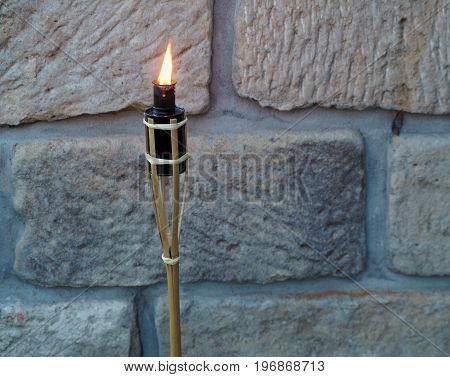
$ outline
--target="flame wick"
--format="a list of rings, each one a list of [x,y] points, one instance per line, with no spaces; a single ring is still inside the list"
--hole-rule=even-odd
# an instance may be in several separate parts
[[[166,50],[163,62],[160,73],[157,80],[160,85],[171,85],[172,83],[172,59],[171,46],[171,42],[169,42]]]

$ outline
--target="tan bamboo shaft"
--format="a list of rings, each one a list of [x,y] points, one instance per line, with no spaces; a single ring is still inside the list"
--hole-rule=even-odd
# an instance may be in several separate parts
[[[160,210],[161,214],[160,215],[162,230],[166,239],[167,243],[167,247],[163,249],[164,256],[169,258],[172,257],[170,249],[171,249],[169,236],[168,235],[169,228],[168,217],[166,207],[166,187],[167,177],[161,176],[159,180],[160,182]]]
[[[179,264],[167,265],[168,293],[169,306],[170,324],[170,348],[171,356],[176,357],[181,356],[181,339],[180,316],[179,281]],[[171,253],[171,257],[175,258],[179,256],[178,228],[179,224],[179,168],[178,164],[172,165],[173,187],[172,210],[172,232]],[[178,147],[178,130],[171,130],[171,139],[172,159],[177,159],[179,154]],[[171,119],[169,123],[177,123],[177,119]]]
[[[164,256],[168,258],[175,258],[179,256],[179,170],[178,164],[173,165],[173,193],[172,216],[172,236],[170,241],[168,234],[168,217],[166,209],[165,196],[165,191],[166,177],[158,177],[156,165],[151,164],[151,178],[152,188],[155,206],[155,212],[157,224],[161,239]],[[166,264],[168,291],[169,317],[170,341],[170,355],[176,357],[181,355],[180,305],[179,294],[179,264],[171,265]],[[171,132],[172,159],[177,159],[179,154],[178,145],[178,135],[177,130]],[[156,156],[155,139],[154,129],[149,128],[149,148],[151,156]],[[171,119],[170,123],[177,123],[176,119]]]
[[[149,182],[149,186],[152,194],[153,202],[153,203],[157,202],[155,200],[155,195],[154,191],[152,187],[152,178],[151,169],[151,165],[148,161],[146,164],[147,170],[147,174]],[[155,208],[155,217],[157,225],[158,232],[159,232],[160,226],[159,217],[156,212],[156,205]]]
[[[167,272],[168,290],[169,316],[170,344],[170,355],[173,357],[181,357],[181,341],[180,310],[179,287],[179,263],[174,265],[166,265]]]
[[[161,199],[164,215],[164,221],[166,221],[168,228],[166,229],[167,235],[170,227],[169,222],[169,218],[168,213],[166,207],[167,196],[166,193],[167,177],[165,176],[160,176],[159,179],[160,181]],[[169,244],[170,246],[170,238],[168,234]]]
[[[170,248],[167,232],[168,225],[167,220],[167,216],[163,204],[158,182],[157,168],[155,164],[151,164],[151,174],[152,188],[154,197],[155,209],[155,215],[158,229],[160,234],[163,252],[166,257],[169,257],[169,246]],[[154,129],[149,129],[149,139],[150,153],[152,156],[156,156],[155,140]]]
[[[180,185],[179,165],[175,164],[173,167],[173,189],[172,212],[172,240],[171,245],[172,257],[177,257],[179,254],[179,207]],[[171,131],[171,137],[172,159],[179,159],[178,136],[178,129]],[[171,123],[176,123],[178,120],[172,118]]]

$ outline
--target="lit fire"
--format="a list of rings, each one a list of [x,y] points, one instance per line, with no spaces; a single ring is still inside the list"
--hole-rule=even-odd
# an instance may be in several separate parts
[[[172,59],[171,46],[171,42],[169,42],[166,50],[161,70],[157,80],[159,85],[171,85],[172,83]]]

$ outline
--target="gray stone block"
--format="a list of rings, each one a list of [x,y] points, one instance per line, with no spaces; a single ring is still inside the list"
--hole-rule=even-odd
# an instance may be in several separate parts
[[[1,3],[0,10],[1,29],[0,37],[0,124],[16,124],[38,120],[53,120],[85,114],[93,114],[115,111],[133,106],[141,109],[150,104],[153,98],[151,81],[157,77],[168,40],[173,39],[178,102],[193,114],[205,111],[209,104],[209,93],[212,23],[212,0],[192,0],[187,7],[184,1],[134,1],[128,0],[98,1],[76,1],[69,3],[48,0],[36,2],[12,0]]]
[[[140,351],[136,325],[135,311],[132,296],[116,293],[115,298],[110,295],[102,295],[97,292],[85,292],[79,297],[75,294],[37,300],[35,296],[25,295],[17,295],[17,289],[14,293],[0,299],[0,356],[138,356]]]
[[[163,277],[161,262],[149,253],[149,243],[152,237],[151,206],[149,201],[139,199],[139,156],[145,148],[137,137],[100,139],[56,140],[34,144],[22,144],[17,146],[13,160],[14,205],[25,222],[25,228],[16,246],[15,270],[20,277],[48,286],[129,285],[142,285],[158,281]],[[154,237],[154,246],[159,241]],[[146,181],[140,183],[145,187]]]
[[[189,141],[189,149],[194,157],[189,162],[189,191],[181,237],[181,279],[185,282],[204,280],[266,283],[291,279],[359,273],[363,269],[365,260],[363,143],[358,132],[343,131],[292,133],[270,142],[271,132],[211,137],[192,137]],[[58,140],[17,146],[13,161],[14,191],[14,205],[26,224],[16,248],[15,271],[22,278],[44,285],[83,286],[88,285],[127,286],[151,284],[165,280],[165,270],[160,258],[161,250],[159,238],[156,234],[143,166],[138,164],[138,157],[144,149],[141,138],[129,136],[97,139]]]
[[[286,294],[282,295],[256,294],[214,295],[213,291],[207,295],[197,295],[191,292],[182,298],[182,338],[183,356],[210,356],[288,356],[292,357],[335,356],[443,356],[441,352],[433,343],[444,352],[450,353],[450,330],[448,323],[450,312],[450,295],[446,293],[396,293],[376,292],[375,295],[382,305],[364,292],[350,293],[327,292],[318,294]],[[155,316],[161,357],[169,353],[168,332],[167,297],[163,294],[157,302]],[[387,306],[392,312],[388,311],[383,305]],[[408,326],[400,318],[407,322]]]
[[[389,226],[390,251],[393,267],[399,272],[415,275],[450,275],[450,233],[449,229],[450,219],[450,136],[445,134],[423,135],[407,135],[393,138],[390,159]]]
[[[375,107],[421,113],[446,113],[450,112],[448,62],[448,31],[449,7],[445,6],[446,0],[406,1],[337,0],[333,1],[299,0],[268,1],[242,0],[236,15],[235,38],[233,68],[233,81],[239,95],[257,100],[263,106],[270,106],[280,110],[286,110],[318,104],[329,107],[361,109]]]

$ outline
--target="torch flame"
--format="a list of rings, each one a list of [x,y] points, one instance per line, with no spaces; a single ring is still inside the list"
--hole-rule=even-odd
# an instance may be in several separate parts
[[[169,42],[166,50],[163,62],[160,73],[158,77],[158,84],[163,85],[171,85],[172,83],[172,59],[171,46],[171,42]]]

